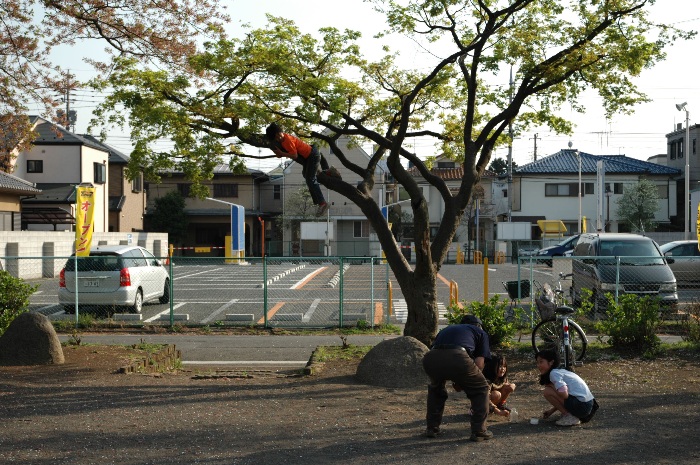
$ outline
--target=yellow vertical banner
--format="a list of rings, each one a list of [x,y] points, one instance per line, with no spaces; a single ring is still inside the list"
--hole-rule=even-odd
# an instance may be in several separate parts
[[[90,251],[92,237],[94,228],[93,225],[95,201],[95,187],[84,187],[78,186],[76,190],[76,222],[75,233],[76,233],[75,246],[76,256],[88,256]]]

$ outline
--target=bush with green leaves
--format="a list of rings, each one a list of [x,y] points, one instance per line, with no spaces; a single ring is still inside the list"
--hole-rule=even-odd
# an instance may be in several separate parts
[[[6,271],[0,271],[0,335],[2,335],[13,320],[22,313],[27,311],[29,303],[29,298],[36,290],[39,286],[26,284],[21,278],[14,277]]]
[[[686,341],[696,343],[700,343],[700,302],[694,302],[685,308],[685,314],[680,325],[682,338]]]
[[[447,308],[446,319],[451,324],[459,324],[463,316],[470,314],[477,316],[482,322],[483,329],[489,335],[489,339],[491,346],[497,346],[510,339],[515,335],[518,328],[517,322],[520,318],[518,317],[519,307],[515,307],[516,318],[512,319],[507,318],[509,305],[507,300],[500,300],[500,295],[494,295],[485,303],[478,301],[467,302],[463,301],[461,306],[452,305]]]
[[[633,294],[623,294],[618,297],[618,304],[611,294],[607,294],[608,305],[606,311],[608,317],[595,323],[596,329],[608,337],[607,343],[616,348],[638,350],[643,352],[652,351],[659,347],[660,341],[656,334],[661,322],[660,311],[660,305],[658,299],[650,296],[640,297]]]

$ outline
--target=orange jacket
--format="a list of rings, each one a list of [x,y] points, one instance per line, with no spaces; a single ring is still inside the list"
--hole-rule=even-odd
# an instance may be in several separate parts
[[[284,133],[283,138],[280,145],[283,151],[292,155],[299,155],[305,159],[308,158],[312,150],[311,145],[307,144],[297,137],[289,134]]]

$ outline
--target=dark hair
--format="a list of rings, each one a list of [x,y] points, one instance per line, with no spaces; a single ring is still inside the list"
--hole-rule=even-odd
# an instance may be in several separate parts
[[[279,124],[275,123],[271,123],[266,129],[266,136],[270,141],[274,141],[277,134],[284,132],[282,128]]]
[[[555,351],[551,349],[545,349],[538,351],[535,355],[535,359],[540,358],[548,361],[553,363],[550,369],[545,373],[540,375],[540,379],[539,381],[540,385],[546,385],[551,383],[550,378],[550,374],[553,369],[559,368],[560,362],[559,354]]]
[[[491,358],[486,360],[484,368],[482,372],[487,381],[492,384],[497,382],[499,384],[503,383],[507,376],[507,364],[504,356],[498,353],[492,353]],[[499,372],[499,368],[502,366],[506,367],[506,371],[502,377],[498,376]]]
[[[469,314],[464,316],[463,316],[460,322],[460,324],[469,324],[477,326],[482,327],[482,322],[479,318],[474,315]]]

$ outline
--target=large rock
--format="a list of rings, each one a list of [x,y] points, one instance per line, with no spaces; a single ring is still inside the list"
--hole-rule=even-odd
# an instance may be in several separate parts
[[[423,357],[429,349],[421,342],[411,336],[405,336],[383,341],[371,349],[365,356],[358,366],[356,374],[357,379],[366,384],[385,387],[404,388],[424,386],[428,383],[428,378],[423,369],[422,362]]]
[[[0,365],[35,365],[62,364],[65,360],[61,345],[53,326],[46,316],[36,313],[23,313],[14,319],[0,339]]]

